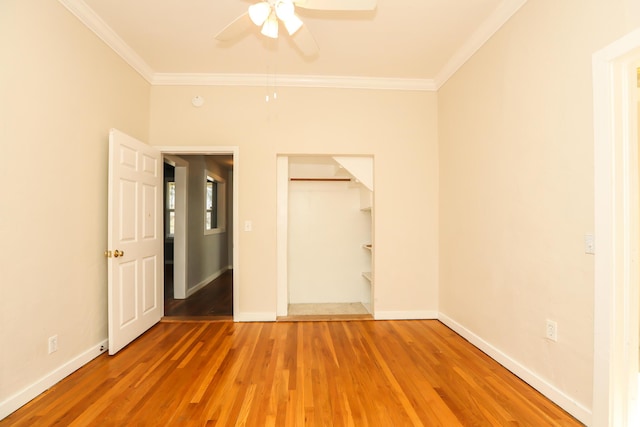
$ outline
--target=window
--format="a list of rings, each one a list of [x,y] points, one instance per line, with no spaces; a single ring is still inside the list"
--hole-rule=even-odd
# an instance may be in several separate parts
[[[210,230],[217,228],[218,219],[218,214],[217,187],[218,185],[216,181],[209,177],[208,176],[206,184],[206,201],[205,224],[205,229]]]
[[[167,228],[166,233],[168,237],[173,237],[175,232],[175,181],[167,181],[166,194],[166,201],[167,205],[166,207],[167,217],[166,226]]]
[[[205,198],[204,227],[205,234],[211,234],[220,233],[225,231],[225,183],[221,178],[207,172],[205,176]]]

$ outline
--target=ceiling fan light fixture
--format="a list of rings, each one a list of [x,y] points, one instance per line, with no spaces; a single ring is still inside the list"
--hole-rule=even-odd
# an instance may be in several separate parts
[[[278,20],[275,14],[273,12],[266,20],[262,28],[261,33],[266,36],[274,39],[278,38]]]
[[[293,35],[294,34],[302,27],[303,23],[296,15],[292,15],[288,20],[284,21],[283,21],[286,29],[289,35]]]
[[[290,0],[279,0],[275,5],[275,11],[277,16],[281,21],[286,22],[294,16],[295,8],[294,3]]]
[[[264,24],[267,20],[271,12],[271,6],[267,1],[264,1],[251,5],[248,10],[249,16],[252,21],[256,26],[260,26]]]

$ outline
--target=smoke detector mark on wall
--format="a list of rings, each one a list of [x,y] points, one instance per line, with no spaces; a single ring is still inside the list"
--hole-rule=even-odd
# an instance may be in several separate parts
[[[204,105],[204,98],[198,95],[194,97],[193,97],[191,101],[193,106],[197,108],[198,108]]]

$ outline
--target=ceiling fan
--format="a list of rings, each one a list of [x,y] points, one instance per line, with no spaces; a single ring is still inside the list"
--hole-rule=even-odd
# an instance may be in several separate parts
[[[267,0],[258,2],[250,6],[247,11],[234,20],[214,37],[219,41],[229,41],[238,37],[253,25],[261,27],[261,33],[265,36],[273,39],[278,38],[280,25],[283,25],[287,32],[305,56],[314,56],[318,51],[318,45],[310,32],[301,20],[295,13],[295,8],[326,11],[370,11],[376,8],[377,0]]]

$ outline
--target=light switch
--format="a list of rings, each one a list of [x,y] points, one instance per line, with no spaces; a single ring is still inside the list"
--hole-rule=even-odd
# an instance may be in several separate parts
[[[247,219],[244,223],[244,230],[245,232],[249,232],[252,231],[252,221],[248,220]]]
[[[593,234],[585,234],[584,238],[585,252],[587,254],[595,254],[595,245],[594,238]]]

